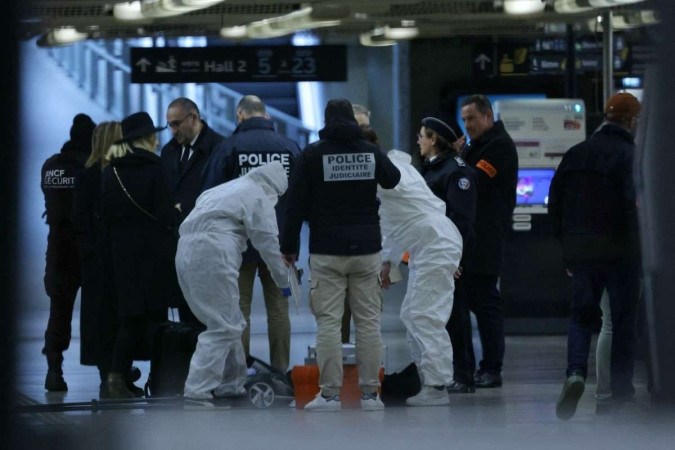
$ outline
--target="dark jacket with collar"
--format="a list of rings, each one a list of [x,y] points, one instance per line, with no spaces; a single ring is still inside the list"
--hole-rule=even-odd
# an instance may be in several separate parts
[[[475,227],[476,241],[471,259],[467,263],[468,268],[475,273],[498,275],[502,266],[504,244],[511,225],[513,210],[515,206],[518,165],[517,151],[513,141],[506,131],[502,121],[495,121],[493,126],[477,139],[472,140],[462,153],[463,158],[475,171],[478,189]]]
[[[109,245],[120,317],[143,314],[148,311],[157,311],[177,304],[179,291],[174,263],[177,241],[175,230],[178,220],[177,212],[171,202],[159,156],[146,150],[135,148],[133,152],[112,160],[102,173],[101,212],[105,231]],[[124,188],[119,184],[118,175]]]
[[[203,180],[203,171],[212,152],[225,138],[207,126],[207,122],[202,120],[203,127],[192,149],[194,153],[188,162],[187,169],[181,174],[179,163],[182,154],[183,146],[173,138],[162,148],[161,159],[165,178],[168,184],[172,202],[181,204],[180,220],[182,221],[193,209],[197,198],[201,192]]]
[[[636,257],[639,250],[637,208],[632,174],[634,147],[633,137],[628,131],[614,124],[605,124],[585,141],[574,146],[566,152],[552,180],[549,195],[548,213],[552,219],[555,235],[559,237],[563,245],[564,258],[569,267],[579,264],[607,263],[624,256]]]
[[[477,190],[476,176],[473,169],[467,165],[465,161],[449,152],[445,152],[438,155],[435,159],[426,161],[422,164],[421,172],[431,191],[446,204],[446,215],[457,227],[463,238],[463,246],[462,261],[470,257],[475,241],[474,225],[476,212]]]
[[[361,131],[351,112],[338,111],[333,115],[328,115],[325,128],[319,132],[320,140],[308,145],[297,159],[290,180],[286,213],[286,225],[282,234],[281,249],[284,254],[296,253],[302,224],[305,219],[309,221],[310,236],[309,249],[310,254],[340,255],[344,256],[372,254],[381,251],[381,236],[378,212],[377,184],[386,189],[394,188],[400,180],[400,172],[379,148],[363,139]]]
[[[269,119],[262,117],[250,117],[239,124],[232,135],[221,143],[213,152],[205,171],[203,190],[209,189],[225,182],[238,178],[254,168],[272,161],[280,161],[284,166],[289,176],[296,159],[300,153],[300,149],[296,142],[282,134],[275,131],[274,123]],[[283,215],[286,203],[286,195],[282,195],[279,199],[275,208],[280,233],[284,226]],[[243,263],[262,262],[259,254],[249,242],[247,250],[243,254]]]

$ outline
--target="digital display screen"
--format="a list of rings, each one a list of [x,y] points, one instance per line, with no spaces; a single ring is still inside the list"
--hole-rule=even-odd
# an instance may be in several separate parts
[[[533,168],[529,169],[519,169],[516,190],[516,202],[517,206],[547,206],[548,202],[549,188],[556,169],[551,168]]]

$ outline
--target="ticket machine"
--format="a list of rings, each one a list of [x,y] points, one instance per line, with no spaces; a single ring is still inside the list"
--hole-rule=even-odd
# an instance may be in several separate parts
[[[547,212],[549,186],[556,169],[564,154],[569,148],[585,139],[586,122],[586,109],[583,101],[576,99],[525,99],[497,101],[493,106],[496,118],[500,119],[516,145],[519,158],[519,169],[516,193],[516,207],[513,213],[511,231],[505,247],[505,256],[500,283],[500,290],[505,303],[506,329],[507,333],[565,333],[571,298],[571,280],[566,274],[562,259],[562,250],[557,240],[553,237],[552,228]]]

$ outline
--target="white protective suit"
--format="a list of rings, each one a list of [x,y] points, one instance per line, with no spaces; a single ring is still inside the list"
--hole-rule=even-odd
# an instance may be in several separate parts
[[[274,207],[278,199],[287,189],[287,175],[281,163],[272,162],[251,171],[244,176],[203,192],[196,201],[196,206],[180,226],[180,236],[176,257],[176,267],[180,286],[191,310],[207,328],[199,336],[197,347],[191,361],[184,391],[186,397],[198,399],[212,399],[212,393],[217,396],[243,393],[246,380],[246,364],[241,335],[247,324],[239,308],[238,276],[247,237],[260,253],[276,284],[281,288],[288,288],[287,270],[283,263],[279,248],[277,222]]]
[[[406,294],[402,304],[400,316],[407,330],[413,361],[417,364],[423,384],[437,386],[451,384],[453,378],[451,341],[445,328],[450,316],[453,304],[454,282],[453,274],[458,268],[462,253],[462,238],[457,228],[445,214],[445,203],[434,195],[419,172],[410,164],[411,158],[409,154],[393,149],[387,154],[401,172],[401,180],[395,188],[389,190],[377,189],[381,204],[379,209],[383,239],[382,259],[397,267],[405,250],[409,251],[409,276]]]

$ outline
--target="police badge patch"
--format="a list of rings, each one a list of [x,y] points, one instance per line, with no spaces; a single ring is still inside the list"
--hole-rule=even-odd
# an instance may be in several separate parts
[[[464,177],[463,177],[458,180],[458,187],[462,190],[468,190],[470,186],[470,182],[468,178]]]

